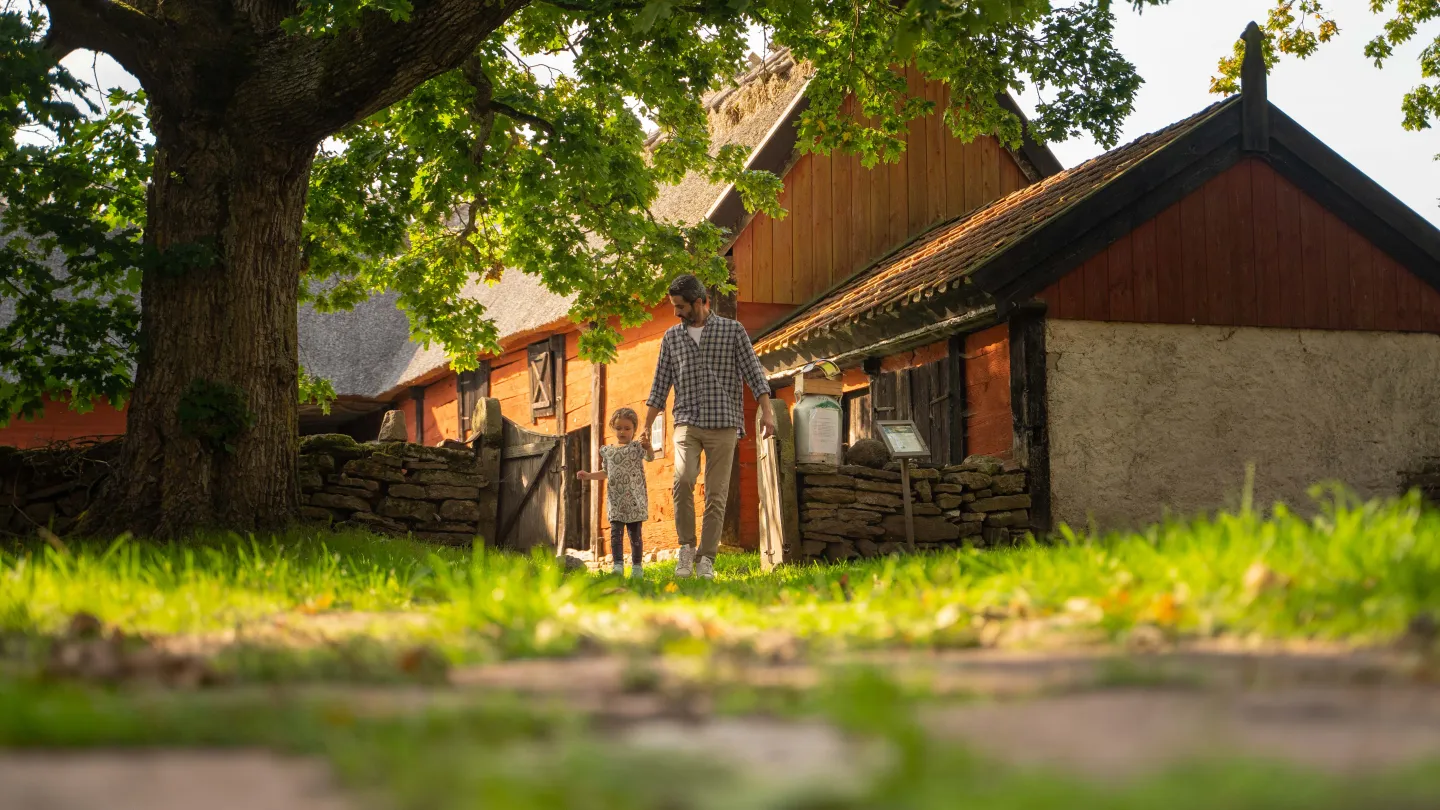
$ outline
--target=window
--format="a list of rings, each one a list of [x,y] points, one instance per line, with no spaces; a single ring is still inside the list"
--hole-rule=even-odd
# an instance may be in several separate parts
[[[546,340],[529,346],[528,351],[530,412],[532,420],[544,416],[553,416],[555,412],[555,363],[550,341]]]
[[[472,419],[475,408],[479,400],[489,395],[489,382],[490,360],[481,360],[475,370],[459,373],[457,385],[460,436],[462,441],[468,441],[473,428]]]

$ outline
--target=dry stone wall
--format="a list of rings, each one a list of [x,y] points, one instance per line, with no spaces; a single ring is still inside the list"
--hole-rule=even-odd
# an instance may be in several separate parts
[[[353,527],[451,545],[466,545],[495,535],[496,476],[483,474],[482,462],[468,446],[430,447],[398,441],[359,443],[347,435],[308,436],[301,441],[299,460],[302,520],[329,525]],[[96,495],[121,447],[121,439],[102,443],[83,443],[28,450],[0,447],[0,535],[31,536],[45,529],[62,536],[73,528]]]
[[[0,445],[0,535],[31,536],[43,528],[62,535],[74,526],[87,508],[120,451],[120,441],[113,440],[23,450]]]
[[[803,559],[839,560],[907,552],[901,471],[897,462],[886,462],[879,468],[855,464],[835,465],[797,464]],[[911,462],[912,513],[917,550],[930,550],[960,545],[992,547],[1010,544],[1030,531],[1030,504],[1025,471],[992,457],[972,456],[960,464],[941,467]]]
[[[302,441],[300,457],[301,518],[320,523],[353,526],[393,535],[411,535],[421,539],[451,545],[470,545],[476,536],[492,537],[494,527],[482,525],[481,497],[494,485],[482,472],[481,464],[472,450],[432,447],[396,441],[358,443],[346,435],[309,436]]]

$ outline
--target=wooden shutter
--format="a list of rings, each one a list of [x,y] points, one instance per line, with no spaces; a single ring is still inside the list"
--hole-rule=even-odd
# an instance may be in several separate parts
[[[457,386],[460,435],[462,441],[468,441],[472,427],[471,422],[474,410],[480,399],[489,396],[489,382],[490,360],[481,360],[475,370],[462,372],[458,376]]]
[[[548,340],[528,346],[528,357],[530,388],[530,409],[532,420],[544,416],[553,416],[555,411],[555,383],[553,355]]]

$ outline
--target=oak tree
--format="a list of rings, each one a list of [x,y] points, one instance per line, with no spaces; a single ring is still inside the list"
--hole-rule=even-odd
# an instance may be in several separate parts
[[[442,343],[460,370],[496,347],[495,329],[480,306],[460,293],[466,282],[516,271],[536,275],[554,293],[578,295],[571,317],[597,326],[585,332],[582,352],[600,361],[612,356],[619,324],[639,323],[673,274],[687,270],[721,286],[727,281],[713,225],[658,221],[648,211],[659,187],[695,172],[739,187],[748,206],[778,215],[778,177],[746,169],[743,151],[712,148],[702,97],[740,72],[752,30],[788,47],[814,71],[800,149],[859,151],[868,163],[899,158],[907,120],[931,112],[932,102],[904,97],[905,81],[892,67],[913,58],[923,72],[950,85],[946,122],[963,139],[991,133],[1015,143],[1021,123],[996,101],[1004,90],[1039,88],[1035,136],[1055,140],[1082,131],[1113,144],[1141,81],[1113,43],[1109,0],[1085,0],[1055,7],[1045,0],[91,0],[8,0],[0,19],[0,265],[6,319],[0,318],[0,415],[34,414],[47,394],[67,393],[78,408],[101,396],[129,403],[124,451],[81,530],[179,536],[205,525],[261,530],[295,515],[298,398],[323,387],[297,365],[297,305],[343,308],[385,289],[396,292],[418,339]],[[138,80],[143,92],[102,94],[60,63],[77,49],[107,54]],[[534,68],[536,58],[564,54],[574,62],[562,75]]]

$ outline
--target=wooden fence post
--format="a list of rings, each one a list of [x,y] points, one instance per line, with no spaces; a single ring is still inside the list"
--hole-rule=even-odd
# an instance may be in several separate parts
[[[503,432],[503,418],[498,398],[482,397],[477,400],[471,419],[471,426],[475,434],[474,449],[481,475],[485,477],[487,484],[481,491],[478,501],[479,513],[478,532],[488,546],[498,547],[501,541],[498,535],[498,494],[500,485]]]

